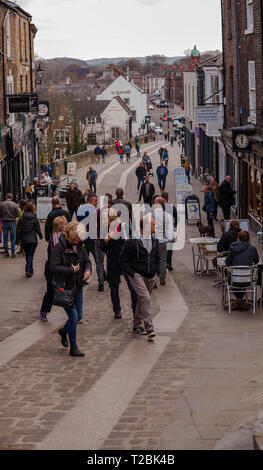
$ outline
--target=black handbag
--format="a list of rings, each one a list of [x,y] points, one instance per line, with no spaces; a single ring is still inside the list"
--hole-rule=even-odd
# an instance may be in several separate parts
[[[65,308],[65,309],[72,308],[74,307],[77,290],[74,288],[70,289],[66,288],[65,283],[58,284],[54,279],[53,281],[53,305]]]

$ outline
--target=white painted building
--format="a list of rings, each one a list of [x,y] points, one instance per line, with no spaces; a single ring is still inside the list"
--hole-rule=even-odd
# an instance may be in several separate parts
[[[112,100],[112,98],[119,96],[130,109],[132,113],[132,136],[143,134],[143,127],[145,123],[145,117],[148,113],[147,108],[147,96],[145,92],[143,92],[137,87],[122,76],[119,76],[116,80],[105,89],[101,94],[97,96],[97,100]]]
[[[128,141],[130,137],[132,124],[132,113],[128,106],[122,101],[119,96],[115,96],[112,100],[101,114],[102,138],[104,142],[112,142],[116,140],[116,139],[122,141],[123,144],[125,144],[125,140]]]
[[[198,176],[199,160],[199,138],[198,127],[195,121],[195,108],[197,104],[197,76],[195,71],[184,71],[184,103],[185,125],[185,152],[191,163],[192,173]]]
[[[214,163],[217,159],[218,173],[218,178],[220,183],[224,180],[226,173],[226,154],[220,131],[224,126],[224,92],[223,59],[222,54],[220,54],[200,63],[198,68],[203,76],[204,100],[203,104],[206,106],[212,106],[217,112],[217,121],[212,123],[207,122],[206,124],[200,126],[205,133],[207,137],[213,139],[213,153]]]
[[[153,94],[158,91],[161,93],[162,93],[162,89],[164,88],[165,84],[165,78],[157,77],[148,77],[148,84],[147,89],[149,94]]]

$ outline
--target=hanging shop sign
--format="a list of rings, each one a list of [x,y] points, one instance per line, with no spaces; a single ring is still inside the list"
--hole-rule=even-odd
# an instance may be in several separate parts
[[[39,104],[38,101],[38,95],[36,94],[18,94],[14,95],[8,95],[9,113],[34,113],[34,112],[38,113]]]
[[[199,106],[195,107],[196,116],[195,120],[197,124],[215,124],[219,122],[219,106]]]
[[[40,118],[44,118],[49,117],[50,113],[49,112],[49,101],[41,101],[40,103],[39,101],[38,116]]]

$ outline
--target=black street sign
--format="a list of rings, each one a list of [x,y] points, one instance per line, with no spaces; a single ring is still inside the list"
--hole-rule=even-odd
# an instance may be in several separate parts
[[[15,95],[8,95],[9,113],[27,113],[34,112],[38,113],[38,95],[36,94],[19,94]]]

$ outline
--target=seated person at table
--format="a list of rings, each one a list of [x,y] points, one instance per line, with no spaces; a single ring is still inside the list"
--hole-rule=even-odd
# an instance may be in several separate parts
[[[259,256],[256,247],[250,244],[249,237],[249,233],[246,231],[240,231],[238,235],[238,241],[231,244],[229,253],[226,259],[226,266],[251,266],[259,262]],[[237,299],[237,306],[244,310],[249,308],[247,304],[243,300],[244,293],[238,291],[235,295]],[[240,287],[242,286],[240,283]]]
[[[229,230],[223,234],[219,242],[218,241],[217,251],[220,253],[224,252],[228,252],[231,244],[237,241],[239,232],[240,232],[239,221],[235,219],[233,219],[232,221],[231,219]]]

